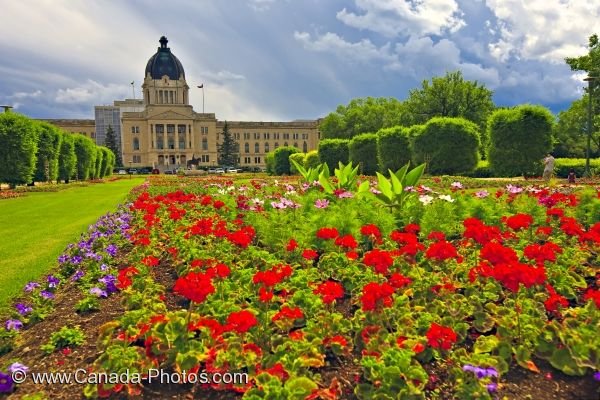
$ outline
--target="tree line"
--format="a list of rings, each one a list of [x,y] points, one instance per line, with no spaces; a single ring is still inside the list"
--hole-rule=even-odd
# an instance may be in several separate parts
[[[115,154],[105,146],[97,146],[94,141],[84,135],[67,132],[49,123],[35,120],[14,112],[6,112],[0,115],[0,182],[9,184],[12,188],[19,184],[30,184],[34,182],[45,182],[62,181],[66,183],[73,179],[81,180],[98,179],[112,174],[115,163]]]

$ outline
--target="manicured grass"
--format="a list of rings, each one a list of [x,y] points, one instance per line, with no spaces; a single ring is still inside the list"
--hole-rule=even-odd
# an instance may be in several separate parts
[[[29,193],[24,197],[4,200],[0,201],[0,313],[12,297],[21,293],[23,286],[30,280],[37,279],[56,265],[57,259],[67,244],[76,241],[81,234],[102,215],[115,209],[117,205],[124,200],[131,189],[143,182],[143,177],[133,179],[123,179],[111,182],[71,188],[57,192]]]

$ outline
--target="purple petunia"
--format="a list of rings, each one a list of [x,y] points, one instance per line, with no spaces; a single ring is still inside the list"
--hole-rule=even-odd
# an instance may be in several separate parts
[[[5,329],[8,330],[15,330],[17,331],[23,328],[23,324],[20,320],[16,319],[10,319],[6,321],[5,325]]]
[[[22,373],[26,373],[29,371],[29,367],[28,367],[23,364],[16,362],[15,362],[8,367],[8,372],[12,374],[13,373],[17,371],[21,372]]]
[[[57,287],[61,280],[53,275],[48,275],[47,277],[48,287],[53,288]]]
[[[22,303],[17,303],[15,306],[15,307],[17,311],[20,315],[25,315],[33,311],[32,307],[26,305]]]
[[[53,293],[49,291],[41,291],[40,294],[44,299],[53,299],[55,297]]]
[[[467,364],[462,367],[463,371],[467,371],[472,372],[475,374],[478,379],[482,379],[486,377],[498,377],[498,373],[496,369],[492,367],[486,368],[475,366],[468,364]]]
[[[107,292],[97,287],[94,287],[90,289],[89,293],[94,295],[98,297],[106,297],[108,296]]]
[[[98,280],[99,282],[104,284],[106,288],[107,293],[109,294],[114,293],[117,291],[116,282],[116,277],[112,275],[106,275]]]
[[[61,265],[62,264],[66,262],[70,259],[70,256],[67,254],[62,254],[62,255],[58,257],[58,261]]]
[[[84,271],[80,270],[76,270],[74,274],[72,275],[71,280],[72,281],[74,282],[79,280],[85,275]]]
[[[71,258],[71,263],[75,265],[77,265],[81,263],[83,259],[82,258],[81,256],[77,255],[72,257]]]
[[[13,391],[14,387],[14,383],[10,374],[6,374],[0,371],[0,393],[10,393]]]
[[[40,284],[32,281],[26,284],[24,290],[27,292],[31,292],[35,289],[40,287]]]
[[[105,250],[107,254],[108,253],[111,257],[115,257],[117,255],[117,251],[118,249],[116,245],[112,244],[109,244]]]
[[[595,372],[593,376],[595,380],[600,381],[600,371],[596,371],[598,372]]]

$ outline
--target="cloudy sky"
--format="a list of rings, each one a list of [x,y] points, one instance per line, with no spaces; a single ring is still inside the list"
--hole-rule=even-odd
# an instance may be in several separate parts
[[[494,91],[496,105],[532,103],[545,105],[555,112],[568,108],[570,102],[581,96],[582,75],[574,74],[564,62],[563,57],[585,55],[588,36],[600,32],[600,1],[570,0],[171,0],[167,2],[156,0],[0,0],[0,40],[3,52],[0,68],[0,104],[12,104],[21,112],[36,118],[93,118],[93,106],[132,96],[132,80],[138,99],[146,62],[156,52],[160,35],[167,35],[172,52],[182,61],[191,90],[190,100],[197,112],[202,110],[202,92],[195,86],[205,83],[205,112],[214,112],[220,120],[286,120],[319,118],[355,97],[395,97],[401,100],[424,80],[443,75],[448,71],[461,70],[467,79],[479,81]]]

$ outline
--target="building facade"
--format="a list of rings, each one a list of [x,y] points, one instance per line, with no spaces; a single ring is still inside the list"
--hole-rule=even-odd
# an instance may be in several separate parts
[[[41,120],[50,123],[59,127],[68,132],[74,133],[78,133],[88,137],[95,141],[96,139],[96,125],[94,120],[88,119],[43,119]]]
[[[143,104],[137,111],[121,111],[121,130],[123,161],[125,165],[142,166],[152,166],[162,170],[188,166],[191,163],[202,167],[217,166],[217,146],[221,141],[225,121],[218,121],[214,113],[197,113],[189,103],[189,89],[182,64],[167,46],[167,39],[163,36],[160,40],[160,46],[155,54],[148,61],[142,86]],[[305,152],[317,149],[319,139],[318,120],[309,121],[269,122],[227,121],[228,127],[239,147],[239,166],[264,167],[266,154],[281,146],[294,146]]]

